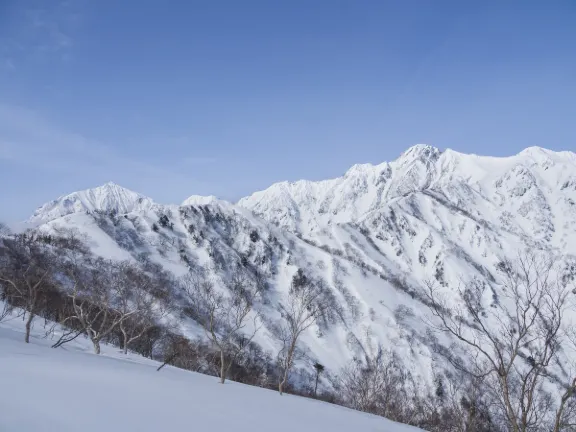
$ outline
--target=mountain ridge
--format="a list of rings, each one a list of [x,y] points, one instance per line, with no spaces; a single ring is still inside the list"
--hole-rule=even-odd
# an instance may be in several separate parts
[[[576,277],[576,157],[572,152],[553,152],[533,147],[508,158],[476,156],[419,145],[405,151],[398,160],[375,165],[361,163],[350,168],[343,177],[319,181],[279,182],[234,204],[212,197],[193,196],[179,205],[164,205],[114,184],[66,195],[41,207],[33,217],[42,233],[59,233],[64,227],[76,230],[96,254],[111,259],[153,262],[177,276],[203,269],[215,284],[225,289],[235,269],[242,268],[268,287],[269,296],[259,309],[267,325],[254,341],[273,353],[280,349],[273,335],[274,322],[278,320],[277,306],[287,299],[292,276],[300,269],[328,289],[338,311],[332,321],[319,323],[302,334],[301,348],[307,357],[324,364],[329,371],[337,371],[375,345],[385,347],[401,358],[408,371],[428,387],[434,385],[435,374],[450,369],[420,321],[429,313],[425,299],[426,282],[432,280],[450,299],[463,280],[483,280],[497,296],[501,289],[497,266],[527,248],[561,255],[567,276]],[[193,322],[182,320],[179,331],[191,338],[202,337]],[[310,363],[303,361],[297,366],[305,372]],[[450,339],[441,342],[450,347]]]
[[[253,193],[234,202],[221,199],[213,195],[204,196],[198,195],[192,195],[182,201],[181,205],[208,204],[212,202],[225,202],[250,208],[253,204],[245,205],[253,197],[275,188],[283,190],[298,187],[304,188],[314,184],[324,184],[347,178],[353,178],[364,175],[372,175],[381,174],[387,170],[391,164],[406,165],[417,161],[426,162],[430,157],[437,158],[443,155],[449,155],[456,158],[468,157],[485,162],[505,163],[523,156],[538,164],[551,159],[564,160],[576,164],[576,153],[569,151],[555,151],[535,146],[526,148],[515,155],[502,157],[497,157],[463,153],[450,149],[441,150],[436,147],[424,144],[417,144],[404,151],[395,161],[383,162],[378,164],[364,163],[352,165],[342,176],[318,181],[302,179],[294,181],[283,181],[274,183],[267,188]],[[99,186],[65,194],[38,207],[30,219],[44,221],[63,216],[78,211],[108,211],[114,209],[122,213],[133,211],[142,204],[141,208],[157,204],[154,200],[146,196],[123,187],[113,182],[108,182]],[[113,197],[107,201],[107,197]],[[65,206],[62,202],[68,202]]]
[[[472,195],[483,195],[492,205],[502,201],[499,190],[489,196],[488,190],[501,188],[502,184],[515,182],[506,193],[521,196],[531,188],[549,191],[570,187],[575,178],[569,171],[576,172],[576,155],[571,152],[556,152],[535,147],[527,149],[513,156],[501,158],[462,154],[449,149],[442,151],[430,146],[419,145],[406,150],[397,161],[375,165],[367,164],[353,166],[343,177],[316,182],[304,181],[289,183],[284,182],[275,184],[240,200],[238,205],[248,208],[267,220],[292,231],[307,234],[314,232],[324,225],[333,223],[354,222],[360,217],[410,193],[431,190],[444,196],[453,204],[461,205]],[[555,177],[545,172],[556,165]],[[455,183],[461,190],[456,190]]]

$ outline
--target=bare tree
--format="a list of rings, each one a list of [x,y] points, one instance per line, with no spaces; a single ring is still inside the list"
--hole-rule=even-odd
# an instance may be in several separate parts
[[[352,362],[341,371],[339,381],[340,396],[344,404],[349,407],[358,410],[384,416],[399,421],[403,420],[397,411],[400,405],[407,405],[406,388],[407,377],[403,369],[400,359],[391,351],[385,351],[379,342],[374,338],[370,327],[366,327],[362,340],[353,334],[349,335],[349,342],[355,346],[357,354]]]
[[[57,348],[65,344],[73,341],[81,335],[86,333],[84,328],[78,321],[73,319],[74,315],[74,310],[73,306],[70,302],[66,302],[62,306],[59,312],[60,319],[52,327],[51,332],[53,336],[57,327],[61,333],[61,334],[57,341],[50,347]]]
[[[167,365],[172,363],[176,358],[183,356],[185,352],[189,349],[190,341],[186,338],[180,335],[170,335],[168,338],[167,345],[164,351],[164,361],[157,369],[158,372]]]
[[[218,350],[220,355],[220,382],[224,383],[230,368],[241,353],[251,342],[262,325],[258,314],[253,309],[261,294],[261,287],[238,269],[231,279],[229,286],[229,295],[225,295],[217,290],[213,283],[208,280],[203,274],[189,274],[182,279],[182,287],[187,299],[192,316],[204,330],[207,336]],[[245,331],[251,312],[253,316],[251,328],[246,335]]]
[[[14,306],[13,306],[11,297],[13,294],[10,288],[4,285],[0,285],[0,300],[2,303],[2,308],[0,311],[0,322],[4,321],[7,317],[11,316],[14,310]]]
[[[1,222],[0,223],[0,236],[7,236],[11,234],[11,230],[10,229],[5,223]]]
[[[3,238],[0,244],[0,284],[2,284],[4,298],[14,304],[23,308],[28,314],[25,326],[25,342],[29,344],[32,323],[40,309],[43,298],[43,294],[51,285],[51,278],[52,258],[47,247],[32,234],[20,234],[10,238]]]
[[[438,331],[451,335],[465,352],[469,354],[470,362],[453,362],[454,366],[476,378],[485,380],[502,421],[510,431],[519,432],[547,430],[557,432],[565,428],[551,416],[555,402],[546,387],[553,364],[558,358],[562,339],[562,321],[567,302],[568,291],[565,285],[556,279],[554,260],[538,254],[527,254],[518,258],[516,262],[505,261],[498,265],[503,277],[501,289],[493,294],[484,282],[474,281],[458,289],[458,299],[450,303],[440,295],[434,283],[428,283],[427,295],[430,309],[435,319],[430,324]]]
[[[88,336],[93,344],[95,353],[100,355],[101,347],[101,341],[110,335],[121,323],[137,313],[138,309],[122,310],[119,306],[120,302],[118,292],[123,288],[124,278],[122,272],[122,265],[101,259],[95,259],[87,270],[81,269],[76,265],[69,269],[68,275],[73,282],[73,286],[69,294],[72,302],[73,314],[66,318],[66,321],[77,320],[81,327]]]
[[[115,290],[118,302],[117,310],[120,315],[128,318],[120,321],[118,325],[122,336],[121,344],[123,351],[127,355],[129,345],[138,340],[164,318],[168,316],[171,310],[171,298],[167,287],[161,286],[152,277],[141,271],[135,266],[128,262],[118,263],[118,268],[120,280]]]
[[[5,320],[12,315],[15,309],[11,302],[9,298],[9,291],[5,290],[0,287],[1,291],[0,292],[0,301],[2,301],[2,307],[0,310],[0,322]]]
[[[279,384],[279,393],[282,395],[297,353],[297,344],[301,335],[309,328],[325,313],[329,306],[326,299],[323,285],[308,279],[300,268],[293,277],[289,291],[286,305],[280,304],[279,309],[282,321],[276,331],[276,335],[283,346],[278,354],[278,362],[281,372]]]
[[[420,399],[419,403],[425,412],[421,414],[424,419],[418,426],[431,431],[454,432],[503,432],[507,430],[493,423],[490,415],[483,381],[463,373],[458,373],[455,375],[451,375],[442,381],[437,381],[437,384],[442,383],[441,387],[436,388],[435,397],[424,399],[424,405]],[[439,399],[440,404],[435,406],[429,402],[435,399]],[[435,411],[436,414],[431,417],[427,414]]]

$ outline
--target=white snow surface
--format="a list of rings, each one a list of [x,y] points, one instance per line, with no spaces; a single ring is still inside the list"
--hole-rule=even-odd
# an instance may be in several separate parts
[[[420,429],[396,423],[380,417],[313,400],[287,395],[281,396],[273,391],[231,382],[221,385],[216,378],[174,368],[167,366],[157,373],[158,363],[130,354],[126,356],[109,346],[104,346],[102,355],[98,356],[89,352],[89,342],[81,338],[59,349],[49,348],[52,341],[42,338],[41,320],[37,319],[30,344],[23,343],[23,322],[20,317],[0,323],[0,429],[4,432],[68,431],[99,432],[132,432],[190,430],[254,432],[274,430],[279,432],[306,431],[348,432],[353,430],[380,432],[416,432]]]

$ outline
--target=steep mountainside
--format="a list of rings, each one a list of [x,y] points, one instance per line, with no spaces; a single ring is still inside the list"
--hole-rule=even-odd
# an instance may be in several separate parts
[[[539,148],[528,148],[516,156],[505,158],[485,157],[461,154],[451,150],[442,151],[430,146],[418,145],[408,149],[397,161],[375,165],[355,165],[341,178],[319,182],[301,181],[293,183],[278,183],[263,191],[242,199],[238,204],[253,211],[268,221],[309,238],[320,238],[328,225],[364,222],[376,218],[389,208],[401,207],[419,220],[421,207],[433,201],[438,205],[496,229],[507,231],[521,237],[529,237],[543,246],[570,247],[568,240],[575,230],[576,214],[576,154],[569,152],[554,152]],[[424,223],[433,224],[432,220],[424,218]]]
[[[341,178],[318,182],[279,183],[241,200],[239,204],[272,223],[326,248],[335,248],[386,271],[415,277],[417,284],[432,276],[447,286],[453,286],[464,276],[481,275],[491,281],[496,279],[495,265],[505,258],[513,258],[523,248],[542,249],[566,256],[572,262],[576,253],[576,154],[569,152],[558,153],[539,148],[530,148],[513,157],[498,158],[467,155],[448,150],[442,152],[433,147],[419,145],[407,150],[397,161],[375,165],[356,165]]]
[[[446,365],[421,319],[427,315],[423,283],[431,278],[449,295],[463,282],[477,277],[490,285],[496,299],[500,288],[498,266],[504,258],[513,258],[526,247],[548,250],[564,256],[564,271],[573,277],[576,271],[576,154],[530,148],[510,158],[481,157],[420,145],[407,150],[397,161],[375,165],[355,165],[341,178],[317,182],[280,183],[239,201],[236,205],[210,197],[191,197],[180,206],[156,204],[146,197],[111,184],[65,196],[39,208],[30,220],[46,232],[74,227],[97,254],[115,259],[152,260],[178,276],[203,267],[224,291],[235,268],[246,268],[253,279],[267,286],[265,299],[258,307],[266,319],[265,328],[258,334],[257,342],[273,356],[279,348],[271,333],[279,314],[276,305],[285,301],[292,276],[299,269],[326,286],[334,302],[332,316],[307,330],[301,343],[309,358],[298,363],[304,369],[310,369],[311,360],[321,361],[331,373],[378,345],[397,354],[420,383],[429,386]],[[181,321],[181,330],[191,336],[200,334],[193,322]],[[449,346],[450,340],[440,339],[439,344]]]

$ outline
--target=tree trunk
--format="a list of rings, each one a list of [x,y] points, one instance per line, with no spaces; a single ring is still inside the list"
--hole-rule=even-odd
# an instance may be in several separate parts
[[[99,340],[95,339],[92,339],[95,354],[99,355],[101,352],[100,344]]]
[[[317,373],[315,383],[314,394],[314,398],[316,398],[317,394],[317,390],[319,378],[319,372],[317,369]]]
[[[29,343],[30,339],[30,335],[32,322],[35,316],[35,314],[31,312],[29,312],[25,327],[25,342],[28,343]]]
[[[284,371],[283,379],[280,381],[279,386],[279,391],[280,395],[283,395],[283,389],[285,385],[287,382],[290,366],[287,364]]]
[[[128,349],[129,337],[125,328],[124,327],[123,322],[121,322],[119,327],[123,336],[122,346],[123,352],[126,356],[128,352]]]
[[[555,424],[553,432],[560,432],[562,425],[562,416],[567,400],[574,395],[574,391],[576,387],[576,378],[574,378],[571,386],[564,394],[561,399],[560,405],[557,411],[555,420]]]
[[[162,364],[162,365],[157,368],[157,371],[159,371],[165,366],[170,363],[177,357],[178,357],[178,353],[174,353],[167,358],[165,360]]]
[[[225,360],[224,351],[222,350],[220,350],[221,363],[220,376],[220,383],[223,384],[225,383],[226,375]]]
[[[465,423],[465,427],[467,432],[475,432],[476,428],[476,400],[475,398],[471,400],[471,406],[468,410],[467,421],[467,423]]]
[[[283,389],[287,382],[290,369],[291,369],[292,364],[292,360],[294,353],[296,345],[296,340],[297,339],[293,338],[288,351],[285,366],[283,378],[280,382],[279,385],[279,392],[281,396],[283,393]]]

